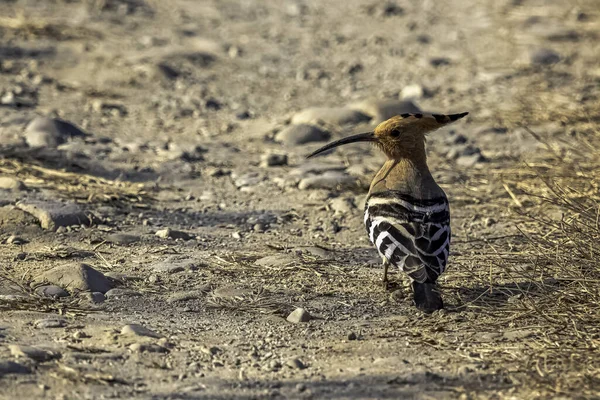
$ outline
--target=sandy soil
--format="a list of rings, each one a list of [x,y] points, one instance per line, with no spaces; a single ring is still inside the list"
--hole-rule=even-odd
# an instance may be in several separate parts
[[[524,162],[543,163],[550,151],[561,151],[576,133],[585,134],[598,122],[600,17],[597,1],[526,0],[417,2],[216,0],[155,2],[139,0],[21,0],[0,2],[0,173],[8,178],[0,186],[0,398],[91,398],[188,399],[304,398],[365,399],[369,398],[468,399],[598,398],[600,386],[598,343],[578,340],[578,326],[548,331],[528,303],[547,294],[554,278],[539,272],[535,258],[518,257],[527,245],[527,232],[543,230],[524,214],[538,204],[515,189],[515,169]],[[448,309],[426,316],[415,310],[399,273],[392,272],[392,288],[382,289],[380,262],[363,229],[362,209],[368,182],[384,159],[373,147],[354,145],[310,161],[304,156],[328,140],[361,131],[409,106],[408,101],[424,110],[448,113],[470,111],[469,118],[429,136],[429,165],[451,201],[453,240],[450,270],[440,281]],[[74,203],[91,219],[46,230],[27,204],[46,209],[56,202]],[[87,283],[115,286],[106,296],[78,290],[68,281],[83,262],[105,275],[86,277]],[[67,120],[86,134],[82,137],[68,127],[30,126],[30,121],[39,116]],[[309,322],[293,323],[285,319],[298,306],[313,316]],[[67,291],[45,287],[41,274],[63,266],[53,283]],[[59,299],[43,295],[43,289],[68,295]],[[543,140],[556,142],[549,151]]]

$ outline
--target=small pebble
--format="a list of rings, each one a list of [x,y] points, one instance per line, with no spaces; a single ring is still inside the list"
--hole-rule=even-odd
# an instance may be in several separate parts
[[[35,293],[41,296],[55,298],[68,297],[69,293],[62,288],[58,286],[54,285],[47,285],[45,286],[40,286],[35,289]]]
[[[50,318],[46,319],[43,319],[35,321],[34,326],[39,329],[52,328],[59,328],[64,327],[68,324],[67,323],[64,319],[54,318]]]
[[[22,245],[23,245],[29,242],[27,240],[17,236],[13,235],[12,235],[8,237],[6,241],[7,244]]]
[[[171,229],[170,228],[167,228],[159,230],[154,234],[158,237],[165,239],[169,238],[172,239],[176,239],[189,240],[193,238],[194,237],[185,232]]]
[[[294,323],[304,323],[309,321],[313,318],[311,316],[305,309],[301,308],[298,308],[288,315],[287,320],[288,321]]]
[[[163,336],[141,325],[137,324],[129,324],[122,327],[121,332],[122,335],[129,335],[145,337],[160,338]]]
[[[289,359],[286,363],[287,366],[293,369],[299,369],[301,370],[306,368],[306,366],[302,361],[297,358],[291,358],[293,359]]]
[[[23,182],[11,176],[0,176],[0,189],[6,190],[17,191],[26,189],[26,187],[23,183]]]
[[[119,245],[126,245],[138,242],[140,241],[140,236],[136,235],[120,233],[115,233],[113,234],[109,234],[106,238],[107,242]]]
[[[288,164],[288,156],[285,154],[270,153],[261,155],[261,159],[260,166],[263,167],[282,166]]]
[[[545,66],[554,64],[558,63],[561,59],[560,55],[556,52],[549,49],[544,48],[535,50],[530,53],[530,63],[533,65],[538,65]]]

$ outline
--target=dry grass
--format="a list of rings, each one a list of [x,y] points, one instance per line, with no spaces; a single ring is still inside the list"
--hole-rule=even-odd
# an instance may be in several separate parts
[[[76,173],[52,168],[48,168],[33,160],[14,158],[12,154],[0,150],[0,156],[5,157],[0,159],[0,173],[17,177],[23,181],[28,187],[39,189],[52,189],[65,198],[83,203],[107,203],[124,206],[128,205],[138,208],[148,208],[153,199],[146,190],[143,184],[137,184],[124,181],[111,180],[83,173]]]
[[[531,397],[543,397],[549,394],[595,396],[600,386],[600,267],[600,133],[594,123],[593,110],[590,118],[576,117],[568,127],[579,131],[568,143],[564,138],[548,138],[531,131],[547,150],[521,167],[498,171],[507,193],[505,201],[512,213],[514,222],[521,235],[495,241],[483,239],[478,249],[458,257],[461,269],[446,286],[449,292],[455,292],[458,309],[474,312],[481,316],[473,321],[471,329],[504,334],[508,331],[518,331],[517,340],[512,340],[519,350],[504,341],[474,342],[473,348],[491,366],[510,373],[512,382],[518,386],[524,385],[539,391]]]

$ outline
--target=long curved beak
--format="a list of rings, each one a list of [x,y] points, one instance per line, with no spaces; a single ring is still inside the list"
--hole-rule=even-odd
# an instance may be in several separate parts
[[[366,132],[368,133],[363,133],[350,136],[330,143],[318,149],[306,157],[310,158],[314,156],[323,152],[342,145],[351,143],[360,142],[377,142],[378,140],[373,132]]]

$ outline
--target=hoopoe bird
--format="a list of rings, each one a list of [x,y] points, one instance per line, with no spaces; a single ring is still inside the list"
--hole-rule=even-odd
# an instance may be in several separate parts
[[[388,158],[371,183],[365,206],[364,221],[370,241],[375,245],[383,261],[384,271],[384,284],[387,288],[387,268],[392,265],[407,274],[410,279],[416,307],[424,312],[432,312],[443,308],[443,301],[435,283],[445,269],[448,259],[451,235],[449,202],[445,193],[435,181],[431,174],[426,161],[425,140],[426,134],[467,115],[466,113],[448,115],[415,113],[396,116],[379,124],[374,131],[355,135],[330,143],[310,154],[308,158],[341,145],[358,142],[370,142],[375,144]]]

